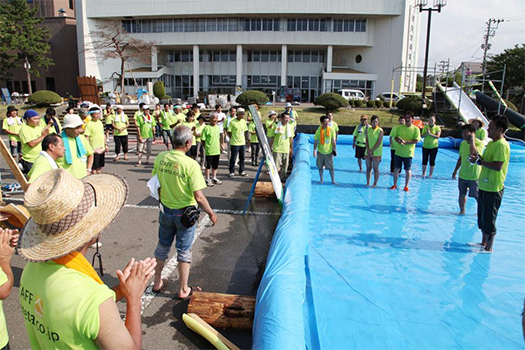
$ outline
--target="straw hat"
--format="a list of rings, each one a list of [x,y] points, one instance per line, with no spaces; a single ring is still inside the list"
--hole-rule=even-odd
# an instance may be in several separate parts
[[[472,118],[468,120],[469,124],[471,124],[474,122],[472,121],[476,121],[480,122],[481,126],[482,127],[486,126],[485,125],[484,121],[478,116],[479,117]]]
[[[25,195],[25,205],[31,215],[31,219],[27,223],[20,238],[19,251],[24,259],[35,262],[42,262],[62,257],[83,246],[97,236],[114,221],[125,204],[128,194],[128,186],[125,180],[119,176],[112,174],[99,174],[88,176],[79,181],[68,172],[62,169],[56,169],[43,174],[30,186]]]
[[[4,206],[0,207],[0,212],[4,213],[11,214],[9,218],[7,219],[8,223],[16,228],[23,228],[26,223],[29,219],[30,215],[26,208],[20,205],[15,205],[11,203],[11,204]]]

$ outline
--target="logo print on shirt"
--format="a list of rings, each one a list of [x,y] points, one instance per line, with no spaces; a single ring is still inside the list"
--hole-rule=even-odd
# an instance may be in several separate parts
[[[39,296],[35,295],[36,300],[35,303],[35,311],[38,316],[43,317],[43,306],[44,302],[43,301]]]

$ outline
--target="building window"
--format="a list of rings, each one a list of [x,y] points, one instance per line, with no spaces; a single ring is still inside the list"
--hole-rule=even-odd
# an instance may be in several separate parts
[[[69,7],[72,11],[74,8],[74,1],[73,0],[69,0]]]

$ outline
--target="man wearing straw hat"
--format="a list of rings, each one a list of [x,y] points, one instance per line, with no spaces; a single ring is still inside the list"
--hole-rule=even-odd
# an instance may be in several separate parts
[[[83,134],[84,129],[83,128],[84,124],[79,116],[75,114],[65,115],[63,128],[61,135],[65,147],[64,157],[56,159],[59,167],[65,169],[78,179],[80,179],[88,175],[91,171],[93,160],[93,151],[90,145],[85,138]]]
[[[133,258],[124,269],[116,272],[120,284],[112,290],[105,285],[89,262],[85,258],[89,245],[96,241],[101,232],[115,220],[126,202],[129,187],[123,178],[109,174],[97,174],[78,180],[65,170],[58,169],[43,174],[29,188],[25,195],[25,205],[31,216],[23,231],[18,244],[20,255],[29,262],[25,267],[21,277],[19,298],[30,344],[33,349],[64,349],[71,348],[94,349],[99,348],[142,349],[141,297],[155,266],[155,260],[148,258],[137,263]],[[126,298],[126,320],[123,324],[115,302]]]

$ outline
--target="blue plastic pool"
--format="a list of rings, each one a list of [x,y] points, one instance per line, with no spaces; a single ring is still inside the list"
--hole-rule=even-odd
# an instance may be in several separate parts
[[[388,190],[394,181],[389,173],[390,149],[384,148],[379,187],[374,189],[365,187],[365,173],[359,173],[351,145],[340,145],[335,162],[337,187],[329,184],[329,174],[325,171],[325,184],[321,185],[313,157],[309,156],[311,192],[305,217],[309,218],[304,266],[305,288],[301,288],[302,281],[296,277],[290,283],[284,278],[277,286],[267,281],[280,274],[274,266],[286,260],[276,252],[283,243],[273,242],[273,256],[268,259],[273,271],[266,272],[258,298],[254,347],[259,348],[276,348],[280,347],[316,349],[525,349],[521,328],[521,314],[525,292],[525,220],[523,215],[525,178],[525,163],[510,163],[503,201],[497,221],[498,233],[492,254],[481,254],[466,243],[480,241],[481,236],[476,223],[476,202],[469,198],[466,216],[459,216],[457,181],[450,178],[458,155],[454,149],[440,149],[433,179],[421,178],[421,148],[416,149],[410,191]],[[275,321],[271,312],[266,312],[265,297],[272,288],[285,288],[288,283],[296,284],[297,292],[287,303],[280,299],[280,308],[295,307],[301,302],[303,310],[287,310],[294,314],[290,318],[285,309],[278,317],[284,323],[274,326],[286,328],[276,330],[264,324],[265,317]],[[302,252],[298,251],[292,261],[296,276],[302,268],[296,261]],[[289,210],[293,210],[293,194],[287,190]],[[297,341],[288,339],[288,332],[297,334]],[[264,337],[275,336],[280,339],[269,343]],[[293,250],[298,243],[296,239],[288,246]],[[287,225],[280,230],[294,232]],[[294,317],[302,317],[302,322],[296,321]],[[405,182],[402,174],[400,184]]]

